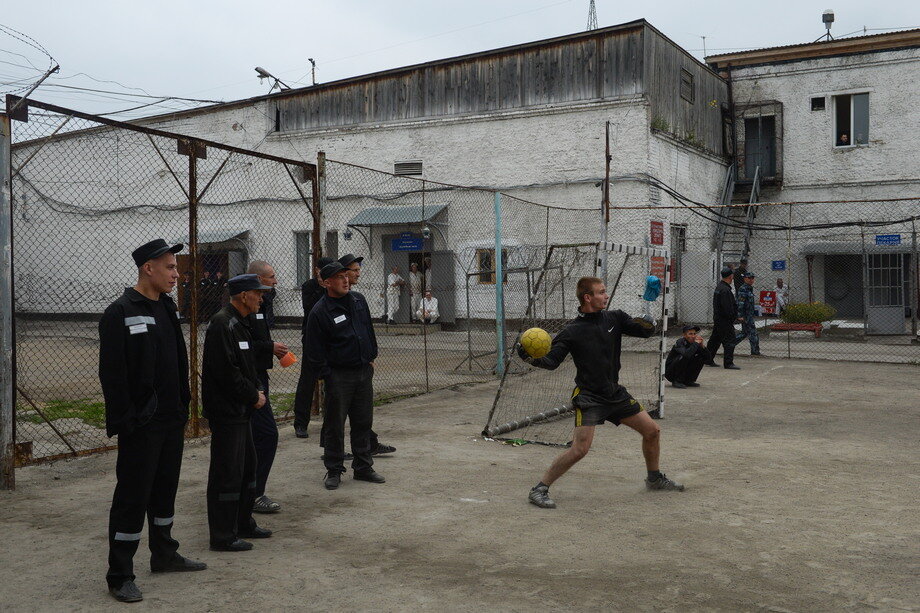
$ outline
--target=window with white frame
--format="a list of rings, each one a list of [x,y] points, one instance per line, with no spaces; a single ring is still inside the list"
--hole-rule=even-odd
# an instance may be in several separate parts
[[[834,141],[835,147],[844,147],[868,144],[869,140],[869,93],[860,93],[858,94],[846,94],[834,96],[834,110],[835,114],[834,129]]]
[[[312,274],[311,255],[312,257],[311,242],[311,233],[306,231],[294,231],[295,247],[296,269],[296,281],[297,285],[301,285],[311,278]]]

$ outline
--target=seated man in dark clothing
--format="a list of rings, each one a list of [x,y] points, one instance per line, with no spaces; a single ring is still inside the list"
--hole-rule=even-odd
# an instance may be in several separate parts
[[[698,334],[700,330],[699,326],[691,325],[686,325],[682,328],[683,336],[675,342],[666,359],[665,377],[675,388],[698,387],[696,380],[704,365],[712,359],[706,347],[703,343],[703,338]]]

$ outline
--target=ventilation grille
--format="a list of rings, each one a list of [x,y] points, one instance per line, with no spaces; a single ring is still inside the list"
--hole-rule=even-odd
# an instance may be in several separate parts
[[[394,163],[394,174],[399,175],[423,175],[423,164],[421,160],[414,160],[412,161],[400,161]]]

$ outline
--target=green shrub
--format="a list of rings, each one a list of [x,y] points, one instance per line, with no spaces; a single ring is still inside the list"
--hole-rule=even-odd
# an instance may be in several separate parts
[[[805,303],[791,304],[787,306],[785,311],[781,318],[784,323],[817,323],[827,321],[833,319],[836,314],[836,310],[832,307],[821,302],[815,302],[811,303]]]

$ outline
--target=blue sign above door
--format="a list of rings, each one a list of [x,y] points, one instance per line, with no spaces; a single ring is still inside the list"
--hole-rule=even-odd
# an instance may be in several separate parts
[[[410,232],[402,232],[398,238],[391,239],[391,251],[422,251],[424,242],[422,237],[414,235]]]

